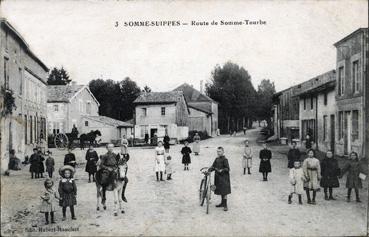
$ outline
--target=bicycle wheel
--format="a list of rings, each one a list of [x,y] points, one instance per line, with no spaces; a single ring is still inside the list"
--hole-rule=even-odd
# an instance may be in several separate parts
[[[205,179],[202,179],[201,182],[199,192],[199,201],[201,207],[203,205],[203,201],[205,185]]]

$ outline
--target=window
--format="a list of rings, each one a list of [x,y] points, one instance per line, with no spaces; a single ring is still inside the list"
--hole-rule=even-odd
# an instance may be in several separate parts
[[[147,114],[147,108],[142,108],[142,112],[143,116],[145,116],[146,118]]]
[[[359,122],[358,124],[359,118],[359,112],[358,110],[354,110],[352,114],[352,140],[354,141],[358,139],[359,139]]]
[[[327,93],[328,92],[324,93],[324,105],[327,105],[328,99],[328,97]]]
[[[359,67],[359,61],[357,60],[353,62],[352,68],[352,72],[353,86],[352,84],[353,91],[354,93],[358,93],[360,88],[360,84]]]
[[[339,139],[342,139],[343,137],[343,111],[340,111],[338,115],[339,115],[338,118],[338,131]]]
[[[22,70],[23,69],[19,68],[19,94],[22,95],[23,87],[23,81],[22,74]]]
[[[89,126],[89,122],[87,121],[85,121],[85,126],[88,127]]]
[[[25,128],[24,126],[25,132],[25,144],[28,144],[28,129],[27,128],[28,124],[27,119],[27,115],[24,115],[24,120],[25,124],[24,122]]]
[[[344,94],[344,67],[339,67],[338,74],[338,95],[341,96]]]
[[[165,107],[161,107],[161,115],[164,116],[165,116],[165,111],[166,113]]]
[[[327,117],[325,114],[323,117],[323,140],[326,141],[328,140],[328,135],[327,126],[328,128],[327,123]]]
[[[87,102],[86,105],[86,113],[90,115],[91,113],[91,102]]]
[[[306,98],[303,99],[304,106],[304,110],[306,110]]]
[[[30,142],[32,145],[33,141],[33,123],[32,116],[30,116]]]
[[[59,111],[59,105],[54,105],[54,111],[57,112]]]
[[[312,95],[310,99],[310,105],[312,111],[314,107],[314,99]]]
[[[8,58],[4,57],[4,81],[5,79],[4,84],[5,89],[9,89],[9,76],[8,69],[9,71],[8,64]]]

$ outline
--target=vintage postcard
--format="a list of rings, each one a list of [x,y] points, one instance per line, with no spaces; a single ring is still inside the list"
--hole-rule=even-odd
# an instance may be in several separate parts
[[[1,236],[368,236],[369,81],[368,76],[368,0],[306,0],[296,1],[216,0],[190,1],[178,0],[134,1],[112,0],[0,0],[0,78]]]

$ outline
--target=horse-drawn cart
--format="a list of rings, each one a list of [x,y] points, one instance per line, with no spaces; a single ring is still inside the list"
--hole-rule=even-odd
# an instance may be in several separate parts
[[[78,133],[59,133],[54,136],[53,141],[54,144],[57,149],[63,150],[69,147],[70,149],[74,149],[78,147],[78,146],[82,149],[84,149],[86,141],[88,144],[97,145],[96,137],[101,136],[101,134],[99,130],[95,130],[90,132],[86,134],[81,134],[78,138]]]

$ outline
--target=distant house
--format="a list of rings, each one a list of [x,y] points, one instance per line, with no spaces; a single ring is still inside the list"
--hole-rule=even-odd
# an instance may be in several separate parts
[[[368,120],[368,115],[365,115],[365,88],[369,89],[365,84],[368,79],[368,38],[368,28],[359,28],[333,45],[337,48],[336,69],[337,73],[336,78],[337,84],[336,89],[337,111],[337,126],[338,130],[336,142],[336,146],[337,154],[342,155],[347,155],[352,151],[356,151],[360,156],[365,155],[365,149],[363,145],[366,138],[365,129],[369,130],[365,125],[365,120]],[[369,153],[367,145],[367,155]]]
[[[183,92],[179,91],[173,91],[169,92],[157,92],[143,93],[134,101],[135,107],[135,138],[144,139],[147,133],[150,139],[156,134],[159,138],[164,137],[165,133],[167,132],[170,138],[178,140],[184,139],[188,137],[188,121],[189,111]]]
[[[108,143],[112,142],[115,144],[119,143],[124,135],[127,139],[132,137],[133,133],[133,124],[132,124],[114,119],[110,118],[111,117],[101,116],[86,115],[82,116],[83,125],[80,133],[87,133],[93,130],[99,130],[102,135],[100,138],[102,143]]]
[[[335,151],[335,122],[336,120],[335,115],[336,111],[335,88],[336,83],[335,70],[332,70],[303,83],[310,86],[305,86],[306,90],[302,90],[295,96],[298,96],[300,102],[299,106],[300,128],[300,137],[303,141],[308,133],[316,144],[316,148],[324,152],[330,150]]]
[[[190,85],[185,83],[173,90],[176,91],[182,91],[188,105],[189,111],[190,111],[188,119],[188,124],[190,132],[194,130],[205,132],[210,136],[215,136],[218,128],[218,103],[207,96],[201,92],[197,90]]]
[[[70,85],[66,85],[48,86],[48,101],[47,105],[48,117],[48,128],[49,134],[66,133],[71,133],[74,124],[76,126],[80,134],[89,132],[92,130],[98,130],[102,133],[101,142],[107,143],[110,142],[120,140],[123,135],[127,135],[127,138],[131,137],[132,129],[133,125],[131,124],[103,116],[99,116],[98,111],[100,105],[89,89],[89,87],[85,85],[79,85],[74,84]]]
[[[46,108],[47,86],[48,67],[33,53],[25,40],[13,26],[5,18],[0,18],[0,49],[1,53],[0,62],[0,85],[6,93],[13,93],[16,107],[13,108],[12,113],[5,116],[0,115],[0,146],[1,170],[4,171],[8,168],[9,155],[9,151],[14,149],[17,157],[23,160],[24,157],[32,153],[32,148],[38,146],[45,147],[46,143],[41,142],[46,138],[46,125],[47,117]],[[0,111],[3,112],[5,107],[5,98],[3,93],[0,93]]]

